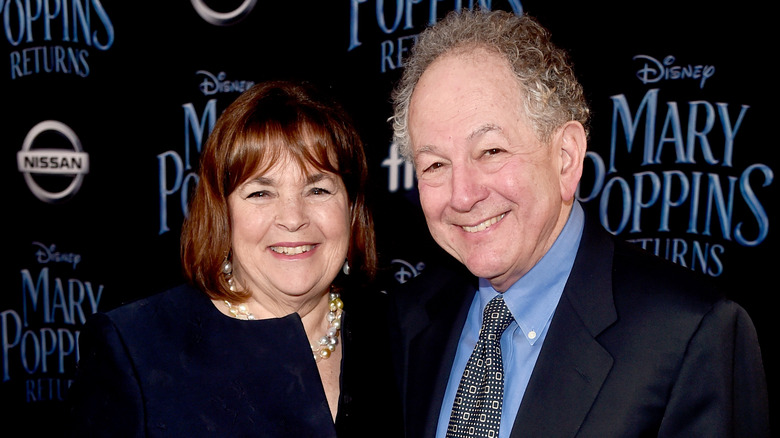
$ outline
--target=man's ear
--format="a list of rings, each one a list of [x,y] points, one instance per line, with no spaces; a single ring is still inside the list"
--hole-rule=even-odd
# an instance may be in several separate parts
[[[560,153],[560,185],[562,198],[566,203],[573,199],[582,174],[587,147],[587,136],[584,128],[582,124],[576,121],[569,121],[560,128],[555,138],[556,144]]]

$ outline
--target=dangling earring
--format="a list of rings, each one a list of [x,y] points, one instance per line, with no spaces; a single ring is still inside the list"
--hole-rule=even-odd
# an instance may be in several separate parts
[[[226,276],[230,291],[235,292],[235,286],[233,276],[233,269],[232,264],[227,256],[223,263],[222,268],[222,273]]]
[[[342,271],[345,275],[349,275],[350,273],[350,268],[348,260],[345,260],[342,270]]]

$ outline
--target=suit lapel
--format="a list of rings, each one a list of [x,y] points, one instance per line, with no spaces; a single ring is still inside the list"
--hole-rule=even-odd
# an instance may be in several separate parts
[[[613,362],[611,355],[597,342],[596,336],[617,320],[612,295],[611,277],[613,248],[610,238],[603,230],[598,230],[586,220],[586,227],[576,259],[529,383],[513,427],[511,437],[540,436],[550,438],[575,436],[600,390]]]
[[[410,433],[409,438],[416,437],[415,432],[423,431],[423,437],[433,437],[436,431],[441,405],[460,336],[471,303],[476,292],[476,281],[472,276],[465,282],[463,277],[458,278],[448,277],[432,277],[443,282],[435,287],[437,291],[425,305],[427,321],[421,325],[417,335],[411,338],[409,346],[407,392],[406,397],[407,403],[406,410]]]

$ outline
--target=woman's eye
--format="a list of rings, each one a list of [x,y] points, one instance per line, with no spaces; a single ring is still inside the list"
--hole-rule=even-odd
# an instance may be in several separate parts
[[[331,194],[331,192],[327,189],[319,187],[315,187],[311,189],[311,193],[314,195],[324,195]]]
[[[271,194],[267,191],[263,190],[261,191],[257,191],[251,192],[248,196],[248,198],[264,198],[269,196]]]

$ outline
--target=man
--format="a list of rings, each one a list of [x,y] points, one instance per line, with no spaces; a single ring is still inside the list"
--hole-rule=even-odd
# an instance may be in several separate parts
[[[586,214],[574,198],[586,151],[589,110],[565,53],[551,43],[549,33],[532,18],[500,11],[453,13],[420,35],[394,96],[395,140],[415,165],[422,208],[434,240],[460,263],[440,269],[430,266],[418,277],[393,293],[399,332],[398,359],[408,438],[489,436],[500,437],[761,437],[769,435],[765,377],[754,326],[743,308],[719,295],[696,274],[613,238]]]

